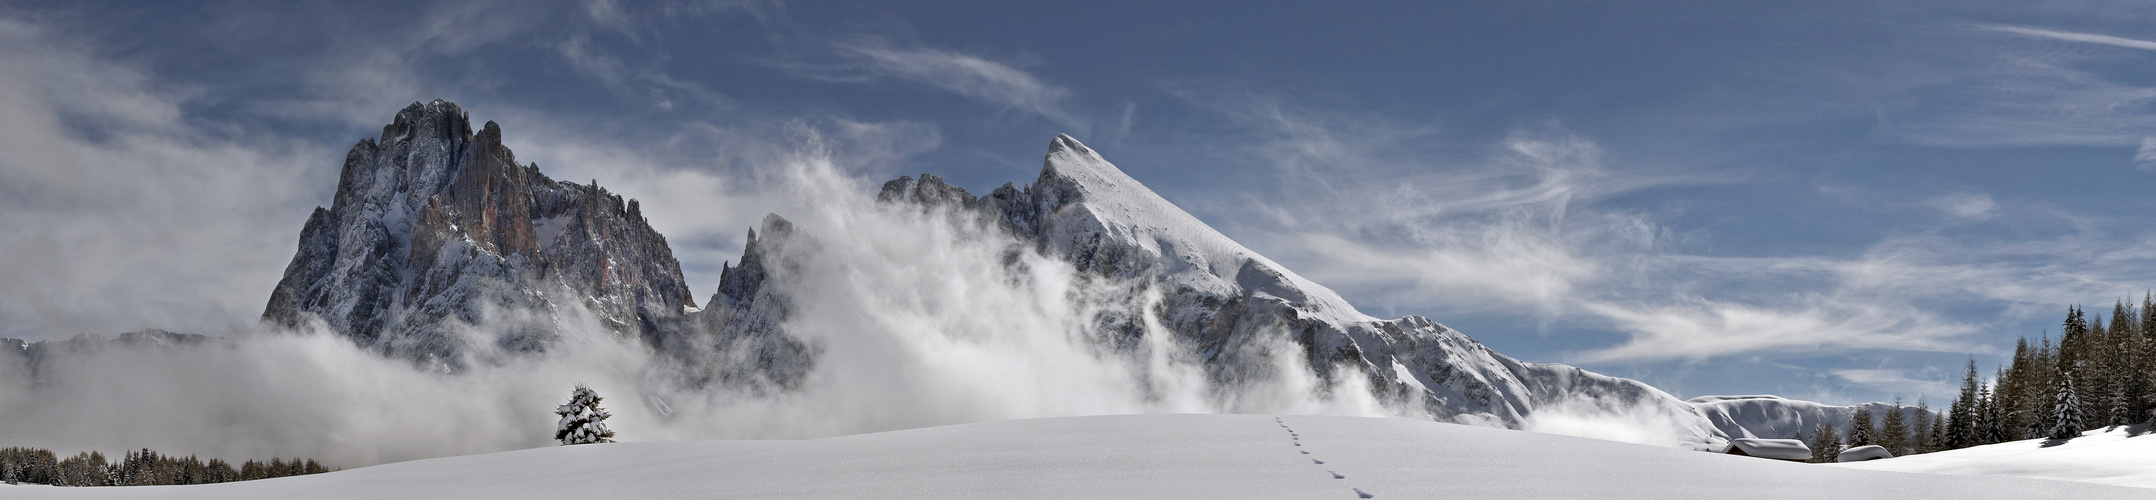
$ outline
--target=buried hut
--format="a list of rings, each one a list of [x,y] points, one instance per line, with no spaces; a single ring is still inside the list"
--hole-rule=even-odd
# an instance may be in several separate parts
[[[1888,458],[1893,458],[1892,454],[1882,446],[1876,445],[1866,445],[1851,448],[1838,454],[1836,462],[1855,462]]]
[[[1790,439],[1733,438],[1725,454],[1801,462],[1808,461],[1812,455],[1810,448],[1800,440]]]

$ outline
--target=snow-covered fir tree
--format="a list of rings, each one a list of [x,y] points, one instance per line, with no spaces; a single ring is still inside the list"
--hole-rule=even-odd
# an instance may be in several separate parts
[[[2129,396],[2128,391],[2124,390],[2127,384],[2125,376],[2115,376],[2113,385],[2116,389],[2112,393],[2109,403],[2109,408],[2106,413],[2109,418],[2107,424],[2113,426],[2120,426],[2131,425],[2134,416],[2132,412],[2132,400]]]
[[[555,438],[564,445],[600,443],[611,443],[615,434],[603,422],[612,415],[599,406],[602,398],[584,384],[579,384],[573,389],[570,401],[566,404],[558,406],[555,413],[560,417]]]
[[[1841,440],[1834,426],[1822,421],[1815,430],[1812,442],[1810,444],[1812,455],[1809,463],[1830,463],[1835,461],[1842,448]]]
[[[1851,447],[1864,446],[1874,444],[1874,433],[1872,429],[1872,415],[1868,408],[1859,405],[1852,416],[1848,443]]]
[[[1951,407],[1947,416],[1947,428],[1944,434],[1943,449],[1958,449],[1974,445],[1977,431],[1975,424],[1978,416],[1979,392],[1982,386],[1976,374],[1974,361],[1972,357],[1968,363],[1967,373],[1959,396]]]
[[[1975,421],[1972,427],[1972,445],[1992,444],[2004,441],[2006,436],[2003,424],[2003,413],[1999,402],[1988,386],[1980,389],[1978,403],[1974,412]]]
[[[2053,426],[2049,433],[2048,438],[2064,440],[2078,437],[2083,429],[2080,404],[2076,397],[2071,374],[2063,374],[2059,379],[2055,402],[2052,413]]]

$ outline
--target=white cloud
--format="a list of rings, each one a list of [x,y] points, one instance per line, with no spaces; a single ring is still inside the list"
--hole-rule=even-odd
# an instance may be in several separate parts
[[[1927,203],[1955,217],[1980,220],[1990,218],[1997,208],[1997,204],[1989,194],[1969,192],[1957,192],[1930,198]]]
[[[2156,41],[2150,41],[2096,34],[2061,31],[2002,25],[1988,25],[1985,29],[2043,39],[2095,44],[2131,49],[2156,51]]]
[[[2156,117],[2140,111],[2156,101],[2156,89],[2116,77],[2101,69],[2126,59],[2128,65],[2146,58],[2149,54],[2112,51],[2060,50],[2056,43],[2027,43],[2029,39],[2083,43],[2140,49],[2148,42],[2106,36],[2001,26],[1983,26],[1961,32],[1980,36],[1913,37],[1894,51],[1879,79],[1867,91],[1880,119],[1873,135],[1881,139],[1933,146],[1972,147],[2047,145],[2134,146],[2156,129]]]
[[[1292,111],[1276,99],[1220,100],[1221,92],[1193,92],[1193,100],[1237,119],[1263,140],[1231,141],[1255,160],[1270,163],[1274,194],[1197,201],[1245,242],[1317,281],[1358,298],[1358,304],[1408,314],[1487,314],[1511,311],[1523,320],[1511,331],[1469,332],[1480,335],[1514,335],[1558,322],[1627,336],[1615,345],[1580,348],[1564,361],[1638,363],[1740,356],[1885,350],[1975,352],[1989,349],[1973,339],[1979,326],[1947,316],[1933,307],[1955,294],[2007,301],[2052,300],[2076,286],[2053,269],[1992,270],[1990,265],[1956,260],[1939,236],[1926,232],[1884,239],[1863,255],[1732,257],[1684,254],[1655,216],[1598,207],[1598,200],[1648,187],[1731,181],[1731,177],[1613,166],[1598,143],[1554,125],[1519,129],[1477,157],[1457,158],[1407,145],[1445,142],[1435,130],[1362,116],[1323,118]],[[1972,220],[1999,217],[1998,203],[1983,193],[1957,192],[1916,205]],[[2024,249],[1984,247],[1984,255],[2018,254]]]
[[[1913,405],[1916,396],[1921,396],[1942,402],[1958,394],[1959,381],[1942,378],[1912,377],[1907,369],[1837,369],[1830,371],[1833,375],[1853,383],[1884,392],[1901,393],[1912,397],[1907,403]]]
[[[183,121],[179,108],[189,93],[158,87],[142,70],[94,58],[42,28],[0,18],[10,29],[0,30],[0,66],[16,69],[0,76],[0,192],[0,268],[0,334],[38,338],[86,331],[108,333],[154,327],[181,330],[222,330],[252,322],[295,247],[296,230],[318,194],[334,184],[334,169],[302,167],[336,162],[335,147],[271,136],[235,139],[212,136]]]
[[[1858,297],[1839,297],[1794,294],[1786,299],[1787,307],[1772,307],[1717,301],[1699,297],[1685,297],[1671,304],[1583,302],[1582,306],[1631,336],[1621,345],[1582,353],[1578,359],[1597,362],[1689,360],[1757,353],[1813,353],[1868,349],[1931,351],[1960,351],[1967,347],[1956,338],[1976,331],[1975,326],[1949,321],[1921,309]]]
[[[2140,144],[2132,158],[2138,168],[2145,171],[2156,171],[2156,137],[2143,137]]]
[[[1037,76],[1004,63],[965,53],[921,47],[900,47],[884,41],[837,44],[837,51],[853,60],[852,69],[865,72],[869,78],[891,77],[937,88],[1005,108],[1025,111],[1051,119],[1080,133],[1086,132],[1085,122],[1064,109],[1063,102],[1070,92],[1066,88],[1043,81]]]

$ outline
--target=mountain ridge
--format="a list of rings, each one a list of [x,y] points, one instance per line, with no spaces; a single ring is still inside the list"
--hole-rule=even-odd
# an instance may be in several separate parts
[[[500,145],[501,129],[491,121],[474,133],[462,108],[440,100],[407,106],[377,139],[361,140],[347,156],[334,204],[316,210],[301,233],[299,248],[264,312],[265,321],[288,327],[319,323],[367,348],[455,369],[472,341],[456,334],[461,325],[486,324],[505,333],[490,341],[507,351],[545,351],[562,316],[584,309],[616,333],[636,335],[677,363],[689,386],[715,384],[773,393],[797,388],[817,364],[823,340],[786,331],[796,305],[781,275],[815,264],[803,250],[817,245],[782,216],[770,214],[749,234],[739,264],[723,266],[719,286],[700,310],[694,306],[666,240],[645,222],[638,205],[596,186],[553,181]],[[1527,363],[1499,354],[1459,332],[1422,316],[1381,319],[1364,314],[1334,292],[1243,246],[1166,200],[1072,136],[1050,139],[1039,176],[1022,188],[1010,182],[979,197],[928,174],[889,181],[875,195],[879,204],[964,215],[1045,256],[1069,262],[1082,279],[1128,291],[1094,309],[1092,341],[1124,356],[1150,349],[1189,349],[1217,398],[1278,378],[1278,356],[1288,356],[1323,383],[1311,397],[1322,398],[1353,377],[1393,411],[1455,422],[1513,428],[1532,427],[1537,419],[1566,414],[1645,416],[1675,443],[1713,450],[1727,437],[1688,404],[1648,385],[1559,364]],[[1152,335],[1168,335],[1173,342],[1145,342]],[[501,312],[536,311],[530,318]]]
[[[1413,405],[1439,419],[1516,428],[1527,425],[1539,407],[1619,413],[1644,411],[1677,424],[1668,429],[1693,448],[1714,449],[1725,438],[1681,400],[1637,381],[1604,376],[1566,365],[1524,363],[1495,352],[1455,330],[1418,315],[1383,321],[1362,313],[1337,294],[1240,245],[1159,196],[1069,135],[1051,139],[1040,177],[1023,189],[1010,182],[979,198],[930,174],[888,181],[877,194],[880,201],[951,207],[970,212],[1033,244],[1043,253],[1073,261],[1081,272],[1116,280],[1156,280],[1166,296],[1162,322],[1177,336],[1198,348],[1215,383],[1233,383],[1250,374],[1249,345],[1282,339],[1302,347],[1305,364],[1326,381],[1337,381],[1336,366],[1355,367],[1385,400]],[[1138,318],[1125,317],[1117,331],[1142,334]]]

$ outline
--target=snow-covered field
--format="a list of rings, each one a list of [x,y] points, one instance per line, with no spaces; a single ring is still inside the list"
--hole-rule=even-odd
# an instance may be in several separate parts
[[[1923,473],[2038,478],[2151,488],[2156,488],[2156,436],[2145,436],[2148,430],[2144,425],[2085,431],[2081,437],[2061,443],[2039,439],[2018,441],[1899,458],[1837,465],[1843,467],[1858,469]],[[2156,498],[2156,492],[2149,492],[2148,498]]]
[[[311,476],[203,486],[75,488],[35,486],[0,487],[6,498],[565,498],[1306,498],[1813,498],[1912,493],[1937,498],[2150,498],[2151,490],[2036,479],[1898,473],[1783,462],[1572,437],[1413,420],[1348,417],[1238,415],[1128,415],[1001,421],[798,441],[728,441],[629,443],[546,448],[395,463]]]

